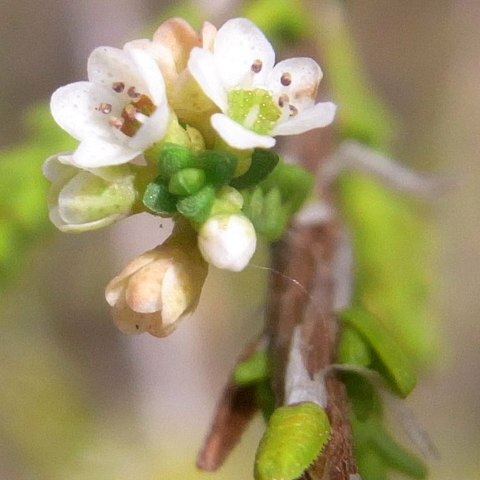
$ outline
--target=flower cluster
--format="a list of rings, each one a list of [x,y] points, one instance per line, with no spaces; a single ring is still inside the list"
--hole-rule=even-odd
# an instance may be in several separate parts
[[[49,200],[50,216],[53,223],[62,231],[77,232],[103,227],[129,215],[143,211],[169,218],[182,227],[162,245],[133,261],[107,288],[107,301],[112,307],[115,320],[120,329],[127,332],[146,331],[158,336],[166,335],[179,318],[192,310],[199,297],[209,264],[238,272],[246,267],[255,251],[258,234],[271,241],[280,237],[288,221],[310,194],[312,183],[310,175],[298,166],[285,164],[272,149],[276,136],[297,134],[332,123],[336,107],[330,102],[316,103],[316,92],[323,73],[317,63],[309,58],[294,58],[276,63],[273,48],[260,30],[246,18],[229,19],[219,30],[207,22],[198,35],[186,21],[174,18],[162,23],[151,40],[142,39],[129,42],[123,48],[99,47],[91,53],[87,64],[88,79],[61,87],[51,97],[51,112],[57,123],[80,143],[75,150],[51,156],[44,164],[44,174],[52,183]]]

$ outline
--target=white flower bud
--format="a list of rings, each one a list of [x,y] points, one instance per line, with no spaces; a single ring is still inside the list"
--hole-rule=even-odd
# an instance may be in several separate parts
[[[239,271],[243,270],[247,265],[255,251],[256,245],[256,235],[254,227],[248,218],[241,214],[222,214],[212,216],[204,223],[200,229],[198,237],[198,246],[204,258],[210,263],[218,268]]]
[[[112,314],[115,325],[123,332],[132,334],[146,332],[157,337],[168,336],[176,327],[179,320],[196,308],[208,270],[208,266],[201,256],[195,244],[195,235],[183,232],[171,236],[165,243],[141,255],[128,264],[123,271],[107,285],[105,295],[107,301],[112,308]]]
[[[58,154],[51,157],[46,160],[43,167],[43,173],[52,183],[49,195],[49,212],[52,223],[61,230],[67,232],[79,232],[97,229],[111,224],[129,215],[137,195],[134,183],[134,175],[128,165],[86,169],[79,168],[73,164],[71,155]]]

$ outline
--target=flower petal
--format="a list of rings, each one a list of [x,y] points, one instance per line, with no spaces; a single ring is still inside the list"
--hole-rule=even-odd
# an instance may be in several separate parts
[[[150,57],[146,51],[132,48],[129,53],[137,70],[144,82],[147,90],[145,93],[148,94],[153,102],[157,107],[162,106],[162,108],[167,109],[165,83],[160,70],[154,59]]]
[[[141,153],[141,151],[132,149],[119,143],[113,143],[101,138],[91,137],[81,142],[72,156],[73,164],[81,168],[97,168],[112,165],[117,165],[125,163],[133,159]]]
[[[272,131],[272,135],[291,135],[298,134],[317,128],[325,127],[333,121],[336,110],[336,105],[330,102],[326,102],[322,103],[319,103],[310,108],[302,111],[296,116],[276,125]]]
[[[270,43],[257,26],[246,18],[236,18],[228,21],[219,29],[214,42],[214,54],[217,67],[223,83],[227,90],[235,87],[250,86],[254,83],[262,82],[273,67],[275,60],[275,53]],[[259,61],[262,67],[258,73],[252,72],[252,65]]]
[[[222,138],[224,140],[231,146],[238,149],[249,149],[257,147],[262,148],[272,148],[275,144],[275,139],[270,136],[264,135],[260,135],[252,131],[247,129],[227,116],[226,115],[217,113],[211,116],[211,123],[213,127]]]
[[[136,67],[129,53],[121,49],[110,47],[98,47],[89,55],[87,66],[88,78],[93,84],[102,85],[113,93],[112,87],[115,82],[122,82],[125,86],[125,90],[132,86],[141,92],[145,94],[146,86],[137,72]]]
[[[267,80],[267,87],[277,95],[287,94],[289,98],[289,103],[300,109],[312,106],[316,96],[318,87],[323,75],[320,67],[313,59],[305,57],[296,57],[279,62],[273,69]]]
[[[188,67],[192,75],[200,86],[205,94],[224,112],[228,106],[226,92],[216,68],[214,56],[211,52],[197,47],[195,47],[191,52],[188,63]]]
[[[72,136],[78,140],[82,140],[88,137],[94,136],[108,138],[112,137],[111,128],[106,120],[105,114],[101,112],[99,107],[103,102],[112,105],[112,111],[121,109],[119,102],[112,91],[100,85],[95,85],[89,82],[83,81],[66,85],[57,89],[52,95],[50,105],[52,116],[59,125]]]
[[[127,142],[128,147],[135,151],[143,151],[157,141],[161,140],[165,133],[169,124],[170,112],[166,103],[157,106],[157,108],[153,114],[149,117],[147,117],[144,123],[135,135],[130,139]]]

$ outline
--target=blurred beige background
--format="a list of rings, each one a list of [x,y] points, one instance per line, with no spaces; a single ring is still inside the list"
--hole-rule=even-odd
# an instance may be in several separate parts
[[[112,328],[103,299],[103,286],[130,258],[160,242],[168,228],[146,216],[133,219],[104,231],[75,236],[59,235],[33,253],[28,272],[5,297],[2,315],[36,324],[39,315],[45,317],[43,334],[55,344],[61,358],[75,366],[69,374],[82,388],[100,423],[126,448],[134,443],[145,445],[144,457],[119,451],[123,473],[97,478],[176,478],[171,472],[179,472],[178,478],[197,478],[193,468],[196,451],[206,431],[216,399],[241,344],[262,328],[259,313],[263,299],[265,271],[253,268],[238,276],[215,272],[209,278],[197,316],[186,321],[173,336],[161,341],[148,337],[126,338]],[[480,479],[480,420],[479,329],[480,213],[479,205],[480,141],[480,2],[473,0],[371,0],[367,2],[355,0],[346,2],[351,26],[362,60],[375,88],[399,119],[395,145],[398,158],[420,169],[459,173],[462,183],[457,190],[437,201],[434,211],[438,232],[438,287],[431,297],[444,341],[441,357],[413,394],[410,404],[438,447],[442,458],[432,465],[431,479]],[[163,2],[148,0],[41,0],[0,0],[0,146],[12,145],[24,137],[21,114],[30,103],[47,98],[57,86],[85,77],[86,60],[91,49],[102,44],[120,46],[125,40],[142,36],[145,26],[161,13]],[[225,469],[211,478],[247,479],[261,425],[258,421]],[[38,478],[22,466],[22,456],[14,445],[4,443],[4,428],[0,424],[0,477],[10,480]],[[222,12],[208,12],[217,19],[224,17],[230,2],[221,2]],[[264,254],[260,252],[255,263],[265,264]],[[69,472],[69,478],[83,478],[79,472]],[[154,457],[156,466],[144,467]]]

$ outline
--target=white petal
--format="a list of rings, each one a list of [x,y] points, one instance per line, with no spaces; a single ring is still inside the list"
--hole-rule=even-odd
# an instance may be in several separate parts
[[[54,92],[51,98],[50,107],[52,115],[57,123],[72,136],[78,140],[82,140],[90,136],[95,136],[108,138],[111,137],[111,128],[108,123],[108,116],[98,110],[101,103],[106,103],[112,105],[112,110],[120,110],[120,105],[118,100],[110,90],[100,85],[95,85],[89,82],[82,81],[74,83],[61,87]]]
[[[264,135],[260,135],[252,131],[247,129],[224,114],[214,114],[211,118],[211,123],[213,127],[222,138],[224,140],[231,146],[238,149],[249,149],[257,147],[264,148],[272,148],[275,144],[275,139],[269,136]]]
[[[144,123],[138,131],[127,143],[129,148],[135,151],[142,151],[157,141],[161,140],[165,134],[169,123],[170,113],[169,109],[166,103],[162,103],[161,105],[158,105],[154,113],[149,117],[147,117]]]
[[[296,116],[276,125],[273,130],[272,135],[291,135],[298,134],[317,128],[325,127],[333,121],[335,114],[336,108],[335,104],[328,102],[319,103],[310,108],[302,111]]]
[[[52,182],[63,183],[76,174],[78,170],[72,166],[71,158],[71,154],[67,153],[58,153],[47,158],[42,166],[42,172],[45,177]]]
[[[129,54],[121,49],[110,47],[98,47],[90,54],[87,65],[88,77],[90,81],[96,84],[103,85],[113,93],[112,86],[114,82],[124,82],[126,90],[132,86],[143,93],[145,86],[137,71],[137,68]]]
[[[237,18],[228,21],[219,29],[214,42],[214,56],[223,84],[229,89],[238,86],[251,86],[255,77],[255,83],[262,82],[273,67],[275,60],[275,53],[270,43],[256,25],[246,18]],[[253,74],[251,67],[257,61],[261,61],[262,67],[259,73]]]
[[[154,104],[158,106],[163,105],[166,109],[166,98],[165,83],[161,72],[154,59],[149,56],[148,53],[142,50],[132,48],[128,50],[137,69],[138,73],[143,80],[147,88],[147,92]]]
[[[97,168],[112,165],[116,165],[125,163],[131,160],[141,153],[141,151],[131,149],[127,146],[122,145],[118,143],[114,143],[98,138],[92,137],[82,141],[72,156],[73,163],[80,168]]]
[[[286,94],[288,95],[290,103],[299,109],[312,106],[314,103],[318,87],[323,75],[319,65],[313,59],[305,57],[297,57],[282,61],[276,65],[267,80],[267,87],[277,95]],[[290,81],[289,85],[283,85],[281,79],[284,74],[288,74]]]
[[[191,52],[188,63],[188,67],[192,75],[200,86],[205,94],[224,112],[228,106],[226,92],[217,70],[213,54],[206,50],[196,47]]]

